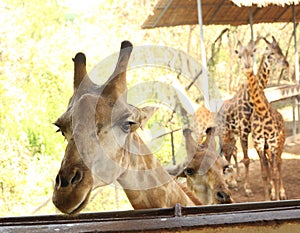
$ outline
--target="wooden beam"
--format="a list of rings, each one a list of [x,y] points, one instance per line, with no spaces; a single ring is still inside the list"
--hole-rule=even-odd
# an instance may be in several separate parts
[[[274,87],[266,88],[264,91],[267,98],[269,102],[273,102],[288,98],[289,98],[300,95],[300,85],[294,84],[296,85],[283,85]]]

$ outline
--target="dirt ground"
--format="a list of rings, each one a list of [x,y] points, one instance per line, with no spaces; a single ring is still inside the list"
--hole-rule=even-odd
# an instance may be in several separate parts
[[[288,199],[300,199],[300,143],[285,146],[284,152],[282,156],[283,159],[282,164],[282,168],[283,180],[286,193]],[[256,150],[252,149],[248,152],[251,159],[250,170],[249,175],[250,183],[253,193],[253,197],[247,197],[243,189],[244,173],[244,165],[241,163],[239,163],[241,174],[241,182],[238,182],[238,190],[232,190],[233,199],[237,202],[249,202],[264,201],[264,195],[263,184],[261,176],[260,161],[259,163],[258,156],[255,151]],[[242,159],[242,154],[240,154],[239,159]]]

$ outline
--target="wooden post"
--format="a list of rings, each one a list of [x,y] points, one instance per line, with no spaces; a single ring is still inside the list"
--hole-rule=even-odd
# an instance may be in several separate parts
[[[293,119],[293,124],[292,124],[293,126],[292,128],[293,142],[297,141],[296,140],[296,116],[295,118],[296,114],[296,99],[294,96],[292,99],[292,107],[293,111],[292,109],[293,113],[292,115]]]
[[[296,17],[295,10],[295,6],[293,3],[292,8],[293,21],[294,29],[294,41],[295,57],[295,74],[296,84],[299,84],[299,57],[297,48],[297,44],[296,29]]]
[[[252,48],[254,48],[255,44],[254,43],[254,38],[253,23],[253,9],[251,4],[251,7],[249,9],[249,20],[251,35]],[[255,52],[253,55],[253,70],[254,74],[257,74],[257,68],[255,56]]]
[[[297,46],[296,27],[297,27],[296,22],[295,6],[293,3],[292,8],[293,21],[294,31],[294,41],[295,59],[295,76],[296,84],[299,84],[299,58]],[[297,131],[296,127],[297,127],[295,116],[295,109],[297,106],[298,110],[298,114],[299,112],[299,106],[300,105],[296,104],[297,100],[296,98],[293,98],[293,140],[295,143],[296,139],[296,135]],[[299,113],[298,116],[299,118]]]
[[[202,85],[201,85],[204,97],[206,107],[209,109],[210,109],[209,104],[209,93],[208,76],[207,65],[205,48],[203,32],[202,10],[201,4],[201,0],[197,0],[198,18],[199,25],[200,29],[200,39],[201,49],[202,67],[202,75],[203,73],[202,81]]]

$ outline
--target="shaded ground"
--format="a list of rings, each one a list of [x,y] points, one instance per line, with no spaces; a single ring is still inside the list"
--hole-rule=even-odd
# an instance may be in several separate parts
[[[282,167],[283,179],[284,185],[288,199],[300,199],[300,144],[296,144],[291,146],[286,146],[283,155]],[[243,180],[244,173],[243,164],[240,163],[239,167],[241,168],[241,182],[237,182],[239,187],[238,191],[232,190],[233,197],[236,202],[249,202],[264,201],[264,195],[263,184],[261,176],[260,162],[259,161],[256,152],[252,149],[249,154],[250,154],[251,158],[256,158],[251,161],[250,168],[249,179],[250,177],[250,183],[253,193],[253,197],[246,197],[243,188]]]

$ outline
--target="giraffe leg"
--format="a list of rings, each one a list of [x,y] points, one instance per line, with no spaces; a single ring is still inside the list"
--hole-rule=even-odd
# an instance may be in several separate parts
[[[268,153],[270,159],[271,171],[270,181],[271,187],[270,199],[273,200],[279,200],[279,178],[277,158],[277,153],[276,153],[273,151],[272,153]]]
[[[274,166],[273,171],[274,175],[274,179],[273,177],[275,184],[275,200],[280,200],[280,174],[278,168],[278,159],[276,154],[275,156],[277,157],[273,159],[275,160],[273,166]]]
[[[245,175],[244,188],[246,195],[246,196],[250,197],[254,195],[253,194],[248,180],[249,180],[249,172],[250,158],[248,156],[248,135],[247,133],[247,137],[241,137],[240,139],[243,152],[244,156],[243,161],[245,168]]]
[[[238,138],[238,135],[232,133],[231,142],[232,146],[231,144],[232,151],[231,153],[234,159],[235,163],[236,171],[237,171],[236,180],[237,182],[241,181],[240,174],[239,165],[238,167],[237,153],[238,149],[237,151],[236,143]]]
[[[269,188],[270,180],[270,174],[268,160],[263,150],[259,150],[261,151],[257,151],[259,155],[261,167],[261,171],[264,188],[265,198],[265,200],[270,200],[270,186]]]
[[[233,158],[234,158],[236,170],[237,171],[237,175],[236,179],[238,183],[239,182],[241,181],[240,175],[240,172],[237,159],[237,149],[235,145],[232,153]]]
[[[282,162],[281,158],[278,158],[278,163],[279,179],[279,196],[280,200],[286,200],[287,198],[285,192],[284,186],[283,185],[282,174],[282,170],[281,168]]]
[[[276,149],[275,152],[273,152],[270,158],[272,158],[272,175],[273,185],[271,191],[271,200],[285,200],[286,198],[285,190],[283,186],[283,184],[281,172],[282,172],[281,167],[282,162],[281,157],[281,155]]]

